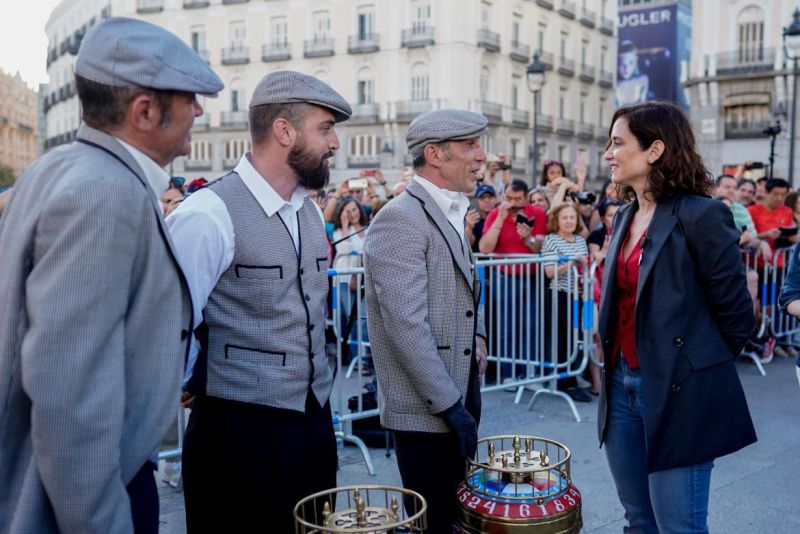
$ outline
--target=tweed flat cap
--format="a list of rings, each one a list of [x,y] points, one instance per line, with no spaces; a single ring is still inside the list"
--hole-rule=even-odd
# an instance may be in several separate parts
[[[162,90],[184,91],[213,97],[224,88],[224,84],[199,55],[176,36],[164,29],[147,22],[130,18],[112,17],[91,28],[82,41],[75,65],[75,73],[94,82],[117,87],[138,87]]]
[[[463,140],[478,137],[488,132],[488,121],[483,115],[470,111],[455,109],[441,109],[427,112],[415,118],[410,125],[406,137],[407,146],[410,153],[414,156],[421,154],[427,144],[444,142],[450,140]]]
[[[250,108],[267,104],[308,103],[323,107],[331,111],[334,115],[336,122],[348,120],[352,114],[352,108],[341,95],[328,85],[315,77],[293,71],[276,71],[265,76],[256,87],[250,103]]]

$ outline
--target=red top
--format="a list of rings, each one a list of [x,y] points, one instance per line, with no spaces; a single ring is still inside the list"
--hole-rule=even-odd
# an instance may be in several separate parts
[[[503,222],[497,241],[496,247],[493,252],[499,254],[531,254],[531,250],[520,238],[516,228],[516,215],[509,214]],[[521,211],[527,218],[533,220],[531,235],[547,235],[547,216],[541,208],[528,204]],[[498,216],[499,208],[495,208],[488,214],[483,227],[483,233],[486,234]],[[502,265],[499,269],[506,274],[516,274],[520,266]]]
[[[790,227],[795,225],[791,208],[784,205],[780,206],[775,210],[770,210],[765,206],[761,204],[755,204],[747,208],[750,214],[757,232],[761,233],[775,228]],[[770,238],[764,239],[769,245],[774,252],[775,248],[774,243],[776,239]],[[778,267],[783,267],[783,257],[778,257]],[[763,260],[760,254],[758,256],[758,265],[763,266]]]
[[[636,370],[639,366],[639,362],[636,348],[635,327],[635,310],[640,259],[642,252],[641,245],[646,236],[646,232],[637,241],[626,261],[624,257],[624,250],[630,235],[630,230],[620,249],[617,260],[615,273],[616,285],[615,299],[616,303],[617,321],[613,346],[613,351],[610,359],[612,369],[615,364],[617,355],[621,351],[629,367]]]

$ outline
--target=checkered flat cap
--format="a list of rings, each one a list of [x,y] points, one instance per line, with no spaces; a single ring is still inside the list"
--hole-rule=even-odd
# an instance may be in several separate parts
[[[352,114],[352,108],[341,95],[328,85],[317,78],[294,71],[276,71],[265,76],[256,87],[249,108],[267,104],[308,103],[331,110],[337,123],[349,119]]]
[[[488,132],[488,121],[483,115],[470,111],[455,109],[441,109],[427,112],[417,117],[410,125],[406,137],[407,147],[412,156],[417,156],[422,153],[427,144],[444,142],[450,140],[463,140],[478,137]]]
[[[182,91],[214,97],[224,88],[223,82],[194,50],[169,31],[147,22],[130,18],[112,17],[91,28],[82,41],[75,65],[75,73],[94,82],[117,87],[138,87],[169,91]]]

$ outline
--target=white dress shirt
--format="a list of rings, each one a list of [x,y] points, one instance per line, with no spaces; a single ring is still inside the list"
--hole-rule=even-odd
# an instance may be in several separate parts
[[[186,277],[192,299],[195,329],[202,321],[204,308],[210,295],[222,274],[230,267],[234,257],[235,239],[233,223],[225,204],[219,196],[210,189],[204,188],[192,194],[169,215],[166,220],[180,264]],[[234,170],[241,178],[267,216],[271,217],[278,213],[288,228],[297,251],[299,244],[298,214],[308,193],[306,189],[300,186],[295,189],[288,201],[284,200],[256,170],[249,160],[249,153],[245,153]],[[184,379],[184,383],[190,377],[199,349],[195,341],[191,349]],[[324,217],[318,205],[314,204],[324,226]]]
[[[416,174],[412,177],[416,181],[430,194],[445,216],[461,239],[462,245],[462,252],[467,256],[469,245],[465,233],[465,217],[469,207],[469,200],[463,193],[447,190],[439,187],[428,180]]]
[[[169,189],[170,176],[167,172],[148,156],[139,150],[117,137],[114,138],[124,147],[125,147],[143,171],[146,179],[157,200],[159,200],[161,195]]]

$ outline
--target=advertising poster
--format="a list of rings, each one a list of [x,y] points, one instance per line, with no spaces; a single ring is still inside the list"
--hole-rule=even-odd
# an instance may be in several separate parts
[[[687,102],[681,81],[688,71],[691,34],[691,13],[687,5],[676,5],[628,10],[619,13],[618,67],[617,72],[616,103],[618,107],[656,99],[673,101],[686,108]]]

